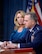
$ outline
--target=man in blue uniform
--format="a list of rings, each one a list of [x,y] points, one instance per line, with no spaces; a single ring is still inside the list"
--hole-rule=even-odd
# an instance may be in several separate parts
[[[27,36],[27,39],[26,39],[28,43],[27,47],[33,47],[35,44],[42,43],[42,26],[38,25],[37,22],[37,18],[35,13],[26,13],[24,20],[25,27],[28,28],[29,28],[30,32],[29,36]],[[23,47],[25,46],[20,46]]]
[[[41,26],[37,24],[37,18],[35,13],[26,13],[25,18],[24,18],[24,23],[26,28],[29,28],[30,32],[29,36],[27,36],[27,39],[26,39],[27,43],[25,44],[25,43],[22,43],[20,44],[20,48],[25,48],[25,47],[33,47],[36,50],[37,53],[39,53],[39,52],[41,53],[42,51],[41,49],[42,49],[42,26]],[[41,49],[40,48],[41,48]]]

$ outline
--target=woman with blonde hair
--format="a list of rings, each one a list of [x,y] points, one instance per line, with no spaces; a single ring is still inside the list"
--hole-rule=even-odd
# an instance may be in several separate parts
[[[14,25],[15,23],[14,29],[18,29],[20,26],[21,25],[23,24],[23,20],[20,20],[20,23],[18,20],[19,16],[20,18],[24,18],[25,12],[22,10],[20,10],[16,12],[14,19]],[[19,15],[17,18],[18,13]],[[22,21],[22,22],[21,23],[21,21]]]
[[[11,35],[9,41],[12,41],[14,43],[18,43],[25,42],[26,36],[28,29],[26,28],[24,28],[24,23],[23,25],[24,19],[25,12],[22,10],[20,10],[16,12],[14,19],[14,24],[15,24],[13,33]]]

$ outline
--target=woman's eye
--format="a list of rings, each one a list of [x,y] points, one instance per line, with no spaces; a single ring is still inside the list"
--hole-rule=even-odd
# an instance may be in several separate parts
[[[19,18],[21,17],[16,17]]]
[[[22,17],[16,17],[19,18],[24,18]]]

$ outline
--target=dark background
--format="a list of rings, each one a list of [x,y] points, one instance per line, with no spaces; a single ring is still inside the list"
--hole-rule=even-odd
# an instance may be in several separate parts
[[[0,0],[0,40],[4,39],[3,38],[3,2]]]
[[[9,39],[11,33],[14,29],[14,20],[13,22],[14,16],[17,10],[22,10],[26,11],[27,1],[29,0],[0,0],[0,41],[7,40]],[[40,1],[40,6],[42,11],[42,0],[38,0]]]

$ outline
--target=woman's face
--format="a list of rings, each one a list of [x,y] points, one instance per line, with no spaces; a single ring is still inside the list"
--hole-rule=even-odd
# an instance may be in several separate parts
[[[24,20],[24,19],[20,13],[18,13],[17,16],[17,21],[19,25],[22,25]]]

